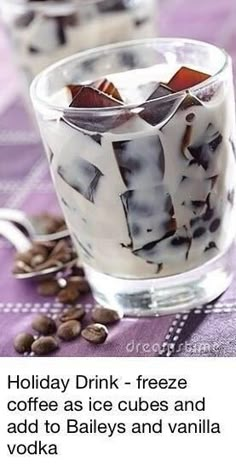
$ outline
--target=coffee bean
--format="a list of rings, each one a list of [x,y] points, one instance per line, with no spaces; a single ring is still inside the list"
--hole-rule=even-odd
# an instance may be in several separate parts
[[[68,284],[71,285],[72,285],[81,293],[87,293],[90,291],[90,287],[88,282],[86,279],[86,278],[78,276],[71,276],[68,280]]]
[[[104,325],[100,324],[90,324],[92,325],[88,325],[85,329],[83,329],[81,334],[84,339],[94,344],[100,344],[104,343],[108,335],[108,331],[106,327]]]
[[[58,241],[43,241],[45,242],[40,242],[40,244],[47,248],[47,249],[49,252],[50,254],[51,252],[54,248],[57,242]]]
[[[60,290],[60,287],[57,280],[53,279],[47,279],[49,280],[45,280],[38,285],[37,291],[39,295],[46,297],[52,297],[57,295]]]
[[[62,263],[66,263],[72,260],[73,260],[72,252],[70,251],[61,251],[54,255],[52,252],[51,259],[52,260],[57,261]]]
[[[116,322],[120,320],[120,316],[118,312],[114,310],[100,307],[96,307],[92,312],[92,318],[95,322],[103,324],[111,324]]]
[[[80,335],[81,329],[81,325],[79,321],[74,320],[70,320],[70,321],[65,322],[59,326],[58,331],[57,333],[60,338],[65,341],[70,341],[74,339]]]
[[[17,260],[14,265],[13,272],[13,274],[18,274],[31,273],[33,269],[27,264],[20,260]]]
[[[72,272],[72,276],[77,276],[84,277],[85,275],[84,269],[80,266],[75,265],[74,267],[73,265]]]
[[[41,356],[49,354],[58,349],[58,344],[57,340],[53,337],[52,336],[48,336],[46,337],[41,337],[35,341],[32,345],[31,349],[36,355]]]
[[[76,305],[78,306],[69,309],[64,312],[60,317],[60,321],[62,322],[66,322],[71,320],[75,320],[79,321],[84,317],[85,313],[85,311],[82,305]]]
[[[24,352],[29,352],[31,351],[31,347],[34,341],[34,337],[30,334],[26,333],[21,333],[17,335],[14,340],[14,347],[17,352],[21,354],[26,353]]]
[[[32,267],[33,268],[39,265],[40,265],[45,262],[45,259],[43,255],[39,254],[38,254],[34,256],[33,256],[31,260],[30,264]]]
[[[34,242],[32,246],[29,251],[29,254],[32,254],[32,257],[38,255],[38,256],[42,256],[44,260],[45,261],[48,257],[49,251],[48,253],[48,248],[44,246],[44,245],[40,243]]]
[[[35,317],[32,322],[32,328],[38,332],[44,335],[48,335],[53,334],[56,332],[56,324],[54,320],[45,315],[41,314]]]
[[[70,249],[69,245],[67,241],[62,239],[57,242],[56,243],[51,253],[54,256],[58,254],[59,253],[67,251],[69,249]]]
[[[57,298],[60,303],[67,304],[73,304],[78,300],[80,293],[77,288],[71,285],[67,285],[64,289],[61,290],[57,296]]]
[[[32,258],[32,254],[30,250],[27,251],[22,253],[19,253],[21,252],[16,253],[15,257],[15,261],[17,262],[20,261],[28,265],[30,265]]]
[[[53,258],[49,258],[49,259],[41,264],[34,268],[34,271],[42,271],[46,269],[57,268],[61,267],[63,264],[62,262]]]

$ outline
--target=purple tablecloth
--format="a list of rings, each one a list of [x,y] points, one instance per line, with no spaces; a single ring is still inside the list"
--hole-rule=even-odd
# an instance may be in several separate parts
[[[105,345],[98,347],[91,346],[81,339],[70,344],[64,344],[55,356],[155,356],[160,355],[167,356],[175,354],[179,356],[202,355],[236,355],[236,339],[234,339],[236,320],[234,312],[236,302],[235,283],[229,291],[213,305],[209,305],[205,310],[196,310],[190,314],[171,316],[154,319],[126,319],[112,328],[108,339]],[[47,166],[37,134],[23,108],[19,96],[19,80],[3,33],[0,28],[0,60],[4,65],[0,72],[0,205],[23,209],[29,213],[34,213],[44,210],[57,211],[58,208]],[[161,35],[184,36],[210,41],[226,48],[232,55],[236,65],[236,32],[235,28],[236,12],[236,4],[234,0],[200,0],[193,2],[186,0],[160,0],[161,8]],[[12,248],[0,238],[0,356],[16,356],[12,344],[13,336],[23,329],[29,329],[33,313],[40,311],[55,316],[62,306],[50,300],[40,298],[36,293],[35,284],[16,281],[11,276]],[[92,300],[90,296],[86,302],[89,316]],[[213,311],[219,313],[209,315]],[[199,345],[206,343],[206,347]]]

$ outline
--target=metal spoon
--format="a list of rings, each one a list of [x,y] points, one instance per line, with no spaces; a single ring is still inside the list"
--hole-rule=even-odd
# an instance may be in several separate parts
[[[28,251],[32,246],[32,242],[14,225],[11,222],[7,221],[0,220],[0,235],[9,241],[15,248],[19,253],[24,253]],[[56,273],[65,269],[68,269],[72,267],[77,264],[79,258],[75,258],[59,266],[55,266],[42,270],[23,273],[13,273],[14,277],[18,279],[30,279],[44,276]]]
[[[39,222],[30,217],[26,215],[23,211],[15,209],[1,208],[0,211],[0,220],[10,221],[22,227],[27,233],[30,238],[37,242],[45,242],[57,240],[70,236],[68,229],[50,234],[44,233],[40,230]]]

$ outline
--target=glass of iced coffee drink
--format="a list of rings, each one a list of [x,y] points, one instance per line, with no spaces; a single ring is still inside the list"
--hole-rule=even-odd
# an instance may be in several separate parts
[[[230,262],[235,234],[235,185],[236,181],[235,112],[231,60],[225,52],[212,45],[196,41],[170,38],[134,41],[103,47],[78,54],[52,66],[38,76],[32,84],[31,93],[57,193],[74,242],[84,266],[96,299],[103,305],[115,307],[127,314],[154,315],[186,310],[215,299],[229,286],[233,275]]]
[[[16,58],[29,83],[35,75],[53,62],[85,49],[124,40],[154,36],[157,32],[157,25],[156,18],[158,6],[157,0],[1,0],[1,6],[2,16],[9,32]]]

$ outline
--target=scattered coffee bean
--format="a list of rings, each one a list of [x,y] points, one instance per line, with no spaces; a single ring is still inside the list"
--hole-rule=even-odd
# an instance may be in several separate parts
[[[65,240],[59,240],[56,244],[51,253],[51,257],[54,259],[64,262],[66,262],[70,261],[72,254],[72,249],[70,244]]]
[[[51,297],[55,296],[59,293],[60,289],[60,287],[57,280],[55,279],[47,279],[49,280],[45,280],[38,285],[37,291],[39,295],[46,297]]]
[[[65,341],[70,341],[74,339],[80,335],[81,329],[81,325],[79,321],[74,320],[70,320],[70,321],[65,322],[59,326],[57,333],[60,338]]]
[[[88,282],[86,279],[86,278],[78,276],[72,276],[68,278],[68,283],[69,285],[73,285],[80,293],[87,293],[90,291],[90,287]]]
[[[31,273],[33,269],[21,260],[17,260],[14,265],[13,271],[13,274],[20,274]]]
[[[103,324],[111,324],[116,322],[120,320],[120,316],[118,312],[114,310],[100,307],[96,307],[92,312],[92,318],[95,322]]]
[[[24,253],[18,252],[17,252],[15,256],[15,260],[16,262],[18,261],[22,261],[24,263],[29,265],[31,261],[32,257],[31,251],[29,250],[26,252],[22,252]]]
[[[60,303],[67,304],[74,304],[78,299],[80,295],[80,293],[77,288],[71,285],[67,285],[66,287],[61,290],[57,296],[57,298]]]
[[[78,266],[76,265],[72,267],[71,271],[71,275],[74,276],[78,276],[83,277],[85,276],[84,269],[80,266]]]
[[[83,329],[81,334],[84,339],[91,343],[96,344],[100,344],[104,343],[108,335],[108,331],[106,327],[104,325],[100,324],[90,324],[92,325],[88,325],[85,329]]]
[[[35,257],[42,258],[42,261],[44,261],[48,258],[49,252],[47,247],[46,247],[42,244],[34,242],[32,247],[29,251],[29,253],[32,255],[31,264],[34,258]]]
[[[69,309],[64,312],[60,317],[60,321],[62,322],[66,322],[71,320],[75,320],[79,321],[84,317],[85,313],[85,311],[82,305],[76,305],[78,306]]]
[[[46,335],[54,334],[56,331],[56,324],[54,320],[45,315],[41,314],[35,317],[32,322],[32,328],[41,334]]]
[[[37,356],[41,356],[49,354],[58,349],[58,344],[57,340],[53,337],[52,336],[49,336],[45,337],[41,337],[35,341],[34,342],[32,345],[31,349]]]
[[[34,271],[42,271],[46,269],[57,268],[61,267],[63,264],[62,262],[53,258],[49,258],[48,260],[43,263],[42,263],[34,268]]]
[[[30,334],[26,333],[21,333],[17,335],[14,340],[14,347],[17,352],[21,354],[26,353],[24,352],[29,352],[31,351],[31,347],[34,341],[34,337]]]

